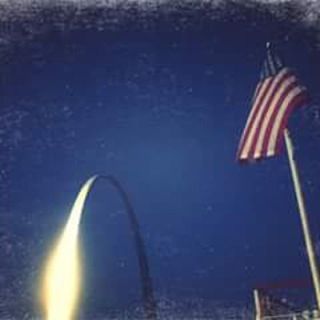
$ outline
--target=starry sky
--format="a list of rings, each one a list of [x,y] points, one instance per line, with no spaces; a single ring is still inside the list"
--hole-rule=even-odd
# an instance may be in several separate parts
[[[28,14],[1,21],[4,26],[0,55],[0,163],[1,215],[0,238],[1,260],[0,293],[6,303],[3,312],[16,315],[37,313],[37,293],[42,265],[48,249],[62,227],[81,184],[94,173],[112,174],[119,179],[129,194],[140,223],[146,245],[157,301],[200,301],[204,304],[219,302],[230,304],[251,305],[252,289],[256,284],[298,279],[311,280],[285,151],[276,158],[249,165],[239,165],[235,160],[237,145],[249,111],[251,99],[265,54],[265,43],[270,40],[287,65],[293,68],[308,89],[311,104],[293,113],[290,124],[317,252],[320,253],[319,152],[320,134],[319,47],[317,30],[300,22],[301,8],[288,4],[247,6],[234,2],[216,7],[209,3],[178,2],[144,10],[137,5],[78,9],[73,6],[34,7]],[[83,314],[107,315],[116,310],[130,308],[141,303],[137,262],[127,219],[121,200],[111,187],[100,181],[87,201],[81,232],[84,266]],[[312,289],[305,289],[301,300],[313,301]]]

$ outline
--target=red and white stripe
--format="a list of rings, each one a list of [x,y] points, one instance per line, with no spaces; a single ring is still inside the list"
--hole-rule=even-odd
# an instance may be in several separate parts
[[[273,76],[269,77],[258,83],[253,100],[253,105],[240,141],[237,157],[240,161],[255,160],[276,155],[280,151],[283,140],[283,132],[286,127],[289,116],[294,108],[304,103],[306,99],[306,89],[300,86],[296,77],[289,69],[283,68],[278,73]]]

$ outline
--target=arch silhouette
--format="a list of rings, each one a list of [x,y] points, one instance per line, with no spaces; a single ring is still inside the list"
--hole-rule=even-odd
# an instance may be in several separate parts
[[[97,180],[105,180],[110,183],[119,194],[124,204],[128,217],[131,231],[133,235],[136,252],[137,256],[140,275],[144,311],[145,315],[145,319],[152,320],[157,320],[156,304],[154,296],[153,284],[152,282],[149,265],[144,242],[141,233],[140,228],[135,212],[131,203],[129,199],[128,195],[120,183],[114,176],[110,175],[97,175],[87,180],[87,184],[90,180],[89,191],[90,191]]]

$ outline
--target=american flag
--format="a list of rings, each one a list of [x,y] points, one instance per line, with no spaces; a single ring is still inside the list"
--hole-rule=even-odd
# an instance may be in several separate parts
[[[283,135],[291,112],[297,107],[304,105],[306,102],[306,91],[304,87],[300,86],[299,81],[291,70],[283,65],[279,58],[272,53],[270,47],[267,50],[267,57],[264,62],[259,82],[256,88],[252,101],[252,107],[244,130],[242,134],[238,149],[237,158],[240,161],[249,161],[261,159],[261,158],[273,156],[279,153],[283,144]]]

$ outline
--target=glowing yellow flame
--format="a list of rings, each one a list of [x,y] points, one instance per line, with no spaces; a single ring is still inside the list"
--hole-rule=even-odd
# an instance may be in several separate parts
[[[70,320],[74,318],[78,297],[79,299],[81,272],[79,254],[79,243],[78,239],[79,227],[84,204],[89,191],[93,183],[97,176],[92,176],[82,187],[71,210],[69,218],[60,238],[49,257],[45,270],[44,279],[44,305],[47,320]]]

